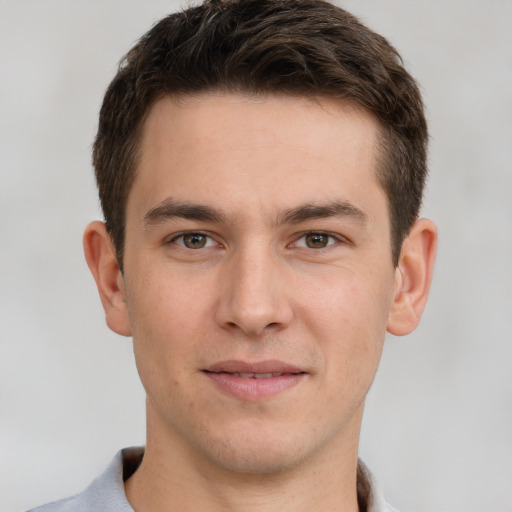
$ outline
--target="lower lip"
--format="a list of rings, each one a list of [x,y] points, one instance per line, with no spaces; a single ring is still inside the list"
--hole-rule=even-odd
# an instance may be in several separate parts
[[[257,401],[271,398],[293,387],[306,377],[306,374],[301,373],[297,374],[284,374],[280,376],[266,378],[262,379],[250,378],[243,378],[227,373],[204,372],[222,391],[239,399],[249,401]]]

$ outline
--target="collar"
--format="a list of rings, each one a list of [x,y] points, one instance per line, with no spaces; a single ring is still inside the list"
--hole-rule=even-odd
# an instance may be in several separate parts
[[[74,498],[83,498],[86,506],[82,509],[88,511],[110,509],[120,512],[134,512],[124,493],[124,483],[137,469],[142,461],[144,453],[144,447],[132,447],[119,451],[106,469],[84,492]],[[373,475],[364,463],[359,458],[357,472],[357,485],[358,501],[361,512],[398,512],[386,502],[378,485]]]

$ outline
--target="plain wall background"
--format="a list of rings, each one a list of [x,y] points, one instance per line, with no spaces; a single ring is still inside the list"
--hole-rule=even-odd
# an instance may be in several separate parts
[[[144,443],[144,395],[135,370],[130,340],[111,334],[105,326],[100,302],[82,255],[81,238],[86,222],[100,216],[90,161],[90,147],[103,94],[121,56],[151,24],[180,5],[176,1],[143,0],[0,0],[0,511],[13,512],[81,491],[103,468],[120,447]],[[354,0],[340,3],[391,40],[423,87],[431,130],[431,174],[423,213],[439,224],[440,246],[430,302],[418,331],[404,339],[389,337],[378,376],[368,399],[360,452],[379,480],[389,501],[404,511],[496,512],[512,510],[512,30],[512,1],[500,0]]]

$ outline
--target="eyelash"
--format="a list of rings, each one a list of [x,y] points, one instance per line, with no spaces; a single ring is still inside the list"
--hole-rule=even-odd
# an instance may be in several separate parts
[[[322,231],[309,231],[302,233],[291,245],[297,246],[297,242],[304,239],[309,236],[313,236],[328,237],[328,244],[324,247],[307,247],[305,243],[300,249],[309,249],[318,251],[325,250],[332,246],[340,243],[343,244],[348,244],[349,242],[346,238],[339,235],[328,232]]]
[[[350,243],[346,238],[329,232],[321,231],[308,231],[303,233],[292,242],[288,247],[292,246],[302,249],[309,249],[319,251],[324,250],[338,243],[345,244]],[[211,247],[215,245],[220,245],[208,234],[201,231],[187,231],[171,236],[173,237],[165,241],[165,244],[169,244],[173,243],[186,250],[197,250]],[[328,237],[327,245],[320,247],[308,247],[306,242],[301,246],[298,245],[298,241],[305,240],[307,236],[314,237]],[[185,246],[185,237],[195,237],[193,236],[206,237],[205,245],[195,248]],[[181,238],[183,243],[177,243]]]
[[[212,244],[205,246],[210,247],[218,243],[208,234],[204,232],[198,231],[187,231],[172,236],[171,238],[165,241],[165,244],[169,244],[173,243],[179,246],[184,249],[192,250],[196,250],[201,249],[205,247],[192,248],[186,246],[184,241],[185,237],[193,237],[195,236],[204,237],[214,244]],[[183,243],[178,243],[179,239],[183,239]],[[208,240],[205,242],[208,243]]]

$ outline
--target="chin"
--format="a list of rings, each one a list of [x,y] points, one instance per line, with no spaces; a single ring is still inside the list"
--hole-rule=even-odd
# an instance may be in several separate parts
[[[215,466],[220,467],[228,471],[240,474],[255,475],[264,475],[277,474],[291,469],[299,465],[303,457],[298,454],[286,450],[286,452],[281,449],[277,450],[272,450],[267,447],[256,447],[253,449],[247,449],[247,447],[239,448],[230,446],[225,449],[220,449],[213,453],[205,454]]]
[[[306,449],[309,443],[300,441],[288,435],[279,435],[275,432],[266,432],[262,430],[256,434],[253,432],[245,436],[241,436],[239,431],[237,434],[219,439],[210,439],[199,448],[205,458],[216,467],[240,474],[266,475],[280,473],[291,469],[301,464],[311,450]]]

